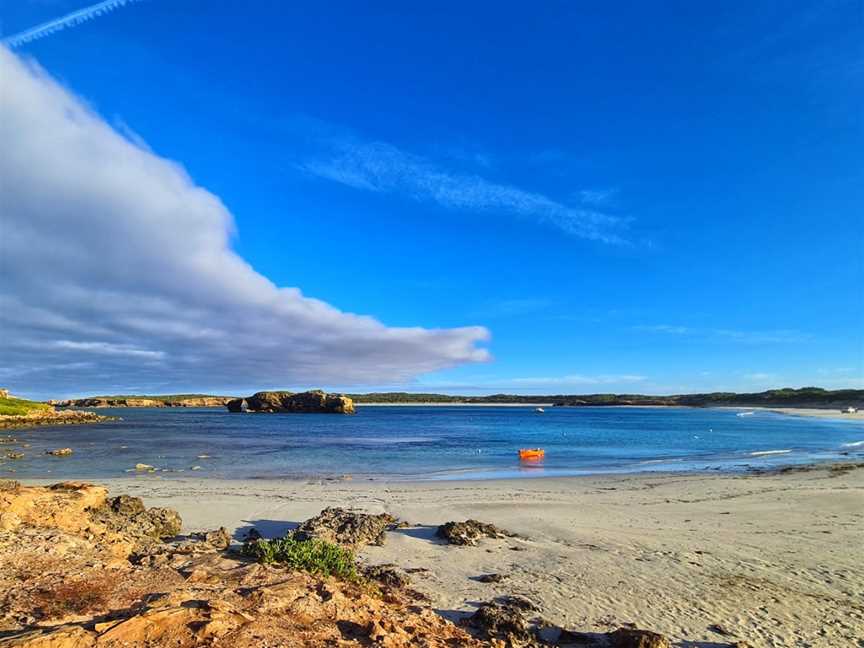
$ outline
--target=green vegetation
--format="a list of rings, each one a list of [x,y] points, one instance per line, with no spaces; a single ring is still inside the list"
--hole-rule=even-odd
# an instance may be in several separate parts
[[[44,403],[15,398],[5,397],[0,397],[0,415],[9,416],[24,416],[31,413],[41,411],[50,411],[54,409],[51,406]]]
[[[282,538],[271,540],[259,540],[244,544],[243,553],[262,563],[280,563],[295,569],[309,572],[316,575],[333,576],[350,581],[358,581],[358,576],[354,553],[337,545],[317,539],[297,540],[291,533]]]
[[[699,407],[711,406],[826,407],[842,408],[850,405],[859,407],[864,405],[864,390],[837,390],[831,391],[815,387],[796,389],[787,388],[755,393],[741,393],[720,392],[697,394],[660,396],[633,394],[541,395],[521,395],[499,394],[483,396],[467,396],[397,392],[358,394],[346,394],[359,404],[418,403],[486,404],[503,403],[550,403],[561,406],[609,406],[616,405],[689,406]]]

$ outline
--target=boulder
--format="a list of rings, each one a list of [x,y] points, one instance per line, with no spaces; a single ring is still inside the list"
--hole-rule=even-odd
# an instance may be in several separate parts
[[[494,538],[498,539],[512,537],[517,535],[490,524],[471,519],[461,522],[450,521],[438,527],[436,535],[451,544],[463,546],[475,546],[481,538]]]
[[[368,579],[376,581],[387,587],[394,589],[405,589],[409,587],[411,583],[410,578],[406,573],[397,566],[393,564],[383,564],[379,565],[370,566],[364,569],[364,574]]]
[[[72,449],[67,447],[68,448],[61,448],[53,450],[47,451],[46,452],[48,455],[60,457],[72,455],[73,453]]]
[[[114,531],[125,534],[129,537],[143,542],[173,537],[179,534],[182,526],[182,519],[177,511],[167,508],[155,507],[147,509],[140,498],[124,495],[106,499],[103,505],[94,509],[91,513],[92,518]]]
[[[394,516],[384,513],[375,515],[351,511],[335,507],[330,507],[321,511],[318,515],[303,522],[294,532],[295,539],[304,540],[315,538],[348,547],[357,547],[365,545],[375,545],[379,546],[384,544],[386,530],[397,524],[398,520]]]
[[[475,631],[481,638],[493,641],[502,641],[509,645],[522,645],[533,640],[533,634],[522,610],[510,605],[494,603],[484,603],[463,623]]]
[[[664,636],[658,633],[646,630],[642,630],[633,628],[620,628],[609,634],[613,648],[672,648],[669,640]]]
[[[232,538],[225,527],[220,527],[219,529],[210,531],[196,532],[192,534],[192,537],[198,540],[206,543],[216,549],[227,549],[231,544]]]

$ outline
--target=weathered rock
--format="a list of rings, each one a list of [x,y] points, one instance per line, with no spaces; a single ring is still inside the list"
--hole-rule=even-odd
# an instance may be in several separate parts
[[[613,648],[671,648],[669,641],[666,637],[658,633],[646,630],[642,630],[633,628],[620,628],[609,634]]]
[[[494,525],[471,519],[462,522],[450,521],[438,527],[436,535],[451,544],[463,546],[475,546],[480,539],[487,538],[499,538],[515,537],[516,534],[509,532]]]
[[[8,479],[0,479],[0,491],[16,492],[22,487],[19,481]]]
[[[411,583],[410,578],[405,572],[395,565],[391,564],[383,564],[364,568],[364,575],[369,579],[374,580],[388,587],[396,589],[404,589],[409,587]]]
[[[229,412],[237,413],[244,412],[248,411],[248,404],[245,398],[238,398],[230,400],[226,403],[226,407]]]
[[[118,518],[142,516],[150,511],[135,497],[106,498],[106,489],[86,484],[67,483],[52,487],[12,487],[0,491],[0,518],[15,512],[19,525],[3,533],[0,545],[0,645],[17,648],[94,648],[99,647],[196,648],[200,646],[319,648],[323,646],[401,648],[480,648],[484,645],[399,588],[377,589],[271,565],[249,564],[213,549],[208,542],[155,543],[166,551],[144,554],[147,559],[134,565],[124,560],[107,565],[114,538],[103,523],[94,519],[94,509]],[[202,551],[186,551],[184,544],[204,546]]]
[[[67,447],[68,448],[61,448],[53,450],[47,451],[46,450],[46,454],[53,456],[61,457],[68,456],[72,455],[73,453],[72,449]]]
[[[192,533],[192,537],[208,544],[217,549],[227,549],[231,544],[232,539],[231,536],[225,527],[221,527],[216,530]]]
[[[152,465],[141,463],[136,463],[134,470],[137,472],[155,472],[156,468]]]
[[[330,507],[323,510],[316,516],[302,523],[294,532],[296,538],[302,540],[316,538],[340,545],[351,547],[357,547],[365,545],[383,545],[385,540],[385,533],[387,529],[393,527],[399,521],[394,516],[384,513],[375,515],[351,511],[335,507]]]
[[[93,519],[103,524],[111,530],[123,533],[137,541],[156,540],[173,537],[179,534],[183,523],[180,516],[174,509],[156,507],[147,509],[140,498],[122,495],[105,500],[104,504],[96,508],[92,512]]]
[[[346,396],[339,394],[328,394],[318,389],[306,392],[298,393],[279,391],[269,391],[259,392],[247,398],[233,399],[226,404],[227,409],[232,412],[281,412],[354,414],[355,410],[353,400]]]
[[[506,577],[505,575],[497,573],[492,573],[488,574],[483,574],[477,577],[476,580],[483,583],[499,583],[503,581]]]
[[[495,603],[484,603],[464,623],[475,631],[481,638],[489,640],[496,640],[519,645],[523,643],[532,641],[533,637],[530,627],[522,611],[512,606]]]
[[[198,396],[200,397],[176,398],[171,397],[159,398],[145,398],[141,397],[119,398],[109,398],[99,397],[65,400],[59,400],[49,401],[49,403],[58,407],[82,407],[99,408],[110,407],[114,408],[135,407],[157,408],[178,407],[217,407],[226,405],[233,397],[213,396]]]
[[[93,412],[70,410],[55,411],[50,409],[34,411],[21,416],[0,415],[0,428],[9,429],[51,425],[63,425],[90,424],[113,420],[113,418],[99,415]]]

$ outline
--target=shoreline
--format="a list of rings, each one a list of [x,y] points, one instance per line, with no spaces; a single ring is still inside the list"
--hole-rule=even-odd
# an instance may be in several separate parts
[[[393,563],[412,573],[412,586],[431,598],[433,607],[452,619],[473,611],[476,602],[504,595],[523,595],[540,608],[541,615],[557,623],[598,633],[627,622],[658,631],[677,641],[725,643],[744,639],[756,648],[779,645],[848,646],[864,626],[864,570],[858,557],[864,530],[864,466],[814,465],[747,474],[663,473],[475,481],[399,482],[300,480],[220,480],[189,477],[99,480],[115,494],[126,493],[143,498],[148,506],[168,506],[181,512],[185,531],[225,526],[237,541],[252,526],[268,537],[278,536],[331,505],[375,513],[390,513],[409,523],[409,527],[388,532],[384,545],[365,547],[359,554],[367,564]],[[471,518],[489,522],[523,537],[482,541],[475,547],[446,546],[434,537],[438,524]],[[481,575],[501,573],[501,583],[480,582]],[[25,483],[52,483],[51,479],[26,479]],[[719,626],[731,634],[724,636],[711,629]]]

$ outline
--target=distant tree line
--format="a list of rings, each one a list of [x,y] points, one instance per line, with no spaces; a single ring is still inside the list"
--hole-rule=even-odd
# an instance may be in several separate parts
[[[439,403],[443,404],[548,403],[558,406],[600,406],[631,405],[654,406],[749,406],[828,407],[864,406],[864,390],[827,390],[816,387],[805,387],[800,389],[786,388],[754,393],[717,392],[662,396],[634,394],[530,395],[497,394],[482,396],[464,396],[427,393],[389,392],[358,394],[346,394],[358,403]]]

